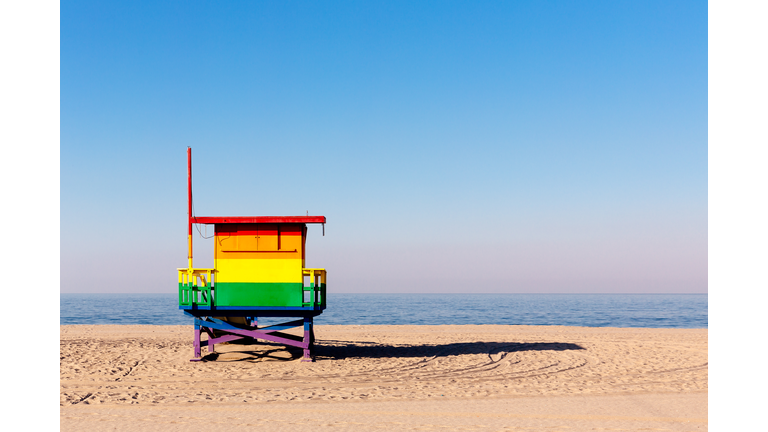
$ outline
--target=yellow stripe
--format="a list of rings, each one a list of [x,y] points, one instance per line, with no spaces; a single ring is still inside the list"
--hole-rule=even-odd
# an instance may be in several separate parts
[[[222,259],[215,259],[216,277],[216,282],[227,283],[245,283],[249,282],[254,283],[287,283],[302,282],[302,259]]]

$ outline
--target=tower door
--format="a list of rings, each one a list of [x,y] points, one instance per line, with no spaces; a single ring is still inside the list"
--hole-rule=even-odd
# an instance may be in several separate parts
[[[268,251],[279,251],[279,238],[280,234],[279,225],[257,224],[256,243],[256,250],[265,252]]]

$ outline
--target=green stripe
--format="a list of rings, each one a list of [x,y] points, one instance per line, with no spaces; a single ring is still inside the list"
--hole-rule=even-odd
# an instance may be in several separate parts
[[[303,298],[302,289],[302,283],[216,283],[215,288],[215,306],[296,306],[301,307]]]

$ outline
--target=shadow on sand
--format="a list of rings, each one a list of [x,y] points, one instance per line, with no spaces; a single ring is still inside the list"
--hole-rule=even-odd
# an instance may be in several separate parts
[[[460,342],[444,344],[404,345],[390,345],[373,342],[355,342],[331,340],[318,340],[313,350],[313,354],[316,360],[339,360],[359,358],[364,359],[427,357],[442,357],[460,355],[485,354],[491,355],[503,352],[585,350],[577,344],[552,342],[530,343],[498,342]],[[227,359],[226,361],[262,361],[266,360],[281,361],[289,361],[299,359],[302,355],[302,350],[294,347],[287,347],[277,344],[265,343],[258,346],[268,348],[256,351],[245,349],[236,351],[242,358]],[[219,353],[212,353],[203,357],[203,361],[215,361],[220,357]]]

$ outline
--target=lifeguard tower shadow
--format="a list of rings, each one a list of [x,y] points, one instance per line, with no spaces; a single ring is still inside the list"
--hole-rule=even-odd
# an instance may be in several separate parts
[[[392,345],[373,342],[358,342],[331,340],[318,340],[315,346],[315,359],[320,361],[327,360],[341,360],[358,358],[365,359],[398,358],[433,357],[463,355],[486,354],[493,355],[501,352],[554,351],[585,350],[582,346],[571,343],[549,342],[522,343],[506,342],[459,342],[443,344],[405,345]],[[243,350],[229,351],[241,354],[242,358],[227,360],[232,361],[252,362],[269,360],[274,361],[292,361],[302,358],[302,351],[293,347],[267,343],[262,345],[268,349],[259,351],[250,350],[246,345]],[[219,359],[220,353],[212,353],[203,357],[202,361],[215,361]]]
[[[578,344],[554,342],[546,343],[483,342],[459,342],[443,344],[403,345],[389,345],[372,342],[318,341],[316,348],[316,360],[341,360],[351,358],[403,358],[482,354],[495,354],[501,352],[546,351],[586,350]]]

